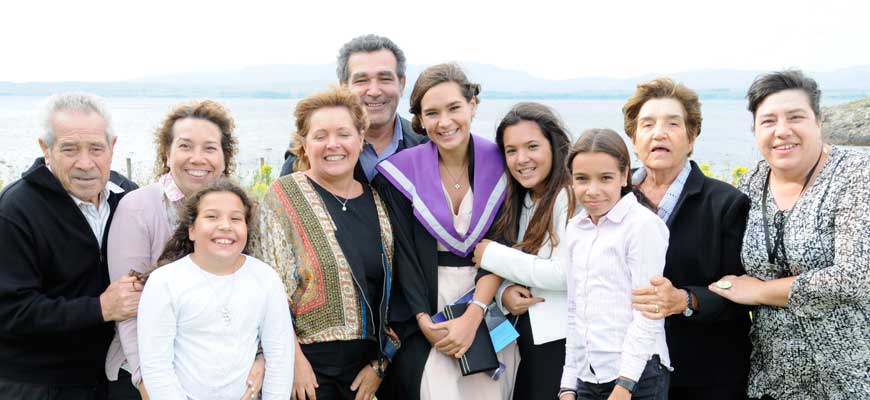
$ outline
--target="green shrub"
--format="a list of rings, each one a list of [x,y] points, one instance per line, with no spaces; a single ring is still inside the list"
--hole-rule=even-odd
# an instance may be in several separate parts
[[[251,185],[248,188],[248,192],[258,200],[262,200],[273,179],[271,175],[272,171],[272,167],[267,164],[263,164],[255,171]]]

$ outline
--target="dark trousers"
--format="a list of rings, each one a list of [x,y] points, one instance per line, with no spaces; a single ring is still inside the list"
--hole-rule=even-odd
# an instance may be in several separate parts
[[[661,364],[658,356],[654,356],[647,363],[632,393],[631,400],[668,400],[668,390],[670,379],[670,372]],[[585,382],[578,380],[577,400],[607,400],[615,386],[615,380],[610,382],[598,384]]]
[[[377,346],[375,342],[364,340],[355,340],[351,341],[338,341],[300,345],[302,351],[311,365],[318,384],[316,391],[317,400],[354,400],[355,392],[350,389],[351,384],[361,370],[373,360],[377,358]]]
[[[669,400],[693,400],[697,399],[712,400],[747,400],[746,387],[745,385],[734,384],[736,385],[705,386],[703,387],[671,387],[669,390]]]
[[[118,372],[118,379],[115,381],[108,381],[108,400],[141,400],[140,394],[137,388],[132,383],[130,373],[122,369]]]
[[[565,361],[565,339],[559,340],[538,345],[534,344],[528,313],[518,316],[516,328],[520,335],[517,341],[521,358],[521,362],[518,367],[513,397],[514,400],[542,399],[555,399],[560,389],[560,383]]]
[[[105,382],[93,384],[79,385],[57,384],[40,384],[16,382],[0,379],[0,399],[7,400],[107,400],[106,386]]]

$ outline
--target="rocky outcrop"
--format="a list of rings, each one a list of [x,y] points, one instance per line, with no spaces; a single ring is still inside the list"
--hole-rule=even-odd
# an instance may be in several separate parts
[[[870,98],[863,99],[854,101],[829,107],[824,107],[822,111],[824,116],[823,131],[828,142],[833,144],[859,146],[870,146]]]

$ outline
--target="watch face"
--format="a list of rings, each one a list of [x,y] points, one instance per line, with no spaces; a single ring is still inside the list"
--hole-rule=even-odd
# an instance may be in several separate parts
[[[693,309],[689,307],[688,307],[684,310],[683,315],[686,317],[691,317],[693,314]]]

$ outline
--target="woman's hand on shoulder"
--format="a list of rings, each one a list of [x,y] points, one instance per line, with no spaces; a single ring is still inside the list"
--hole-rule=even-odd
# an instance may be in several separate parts
[[[520,285],[511,285],[504,290],[501,300],[503,306],[513,315],[520,315],[525,314],[532,305],[545,301],[545,299],[540,297],[534,297],[529,289]]]
[[[316,400],[316,390],[319,386],[316,379],[313,369],[305,356],[300,350],[295,356],[293,390],[291,399],[296,400]]]
[[[483,310],[475,306],[469,306],[463,314],[458,318],[433,325],[433,329],[443,329],[447,332],[446,336],[435,344],[436,349],[440,352],[451,357],[461,358],[470,347],[475,337],[479,325],[483,319]]]

